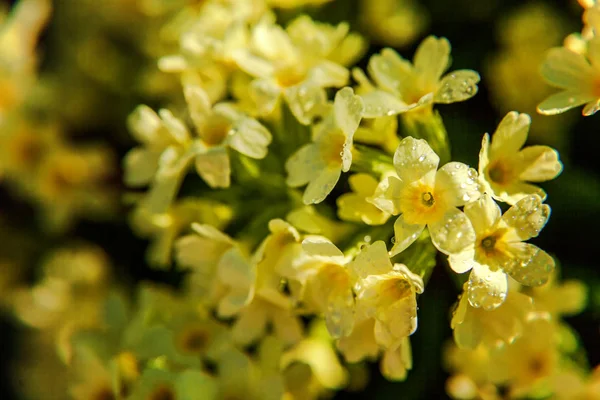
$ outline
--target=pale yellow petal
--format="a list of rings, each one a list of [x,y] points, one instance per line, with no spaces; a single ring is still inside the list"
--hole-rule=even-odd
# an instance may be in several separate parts
[[[476,171],[465,164],[457,162],[450,162],[441,167],[436,174],[435,183],[435,191],[436,195],[441,194],[449,206],[462,206],[468,202],[476,200],[480,196],[479,187],[478,176]]]
[[[473,246],[476,237],[474,229],[470,221],[464,213],[456,208],[452,207],[446,213],[439,221],[428,224],[429,231],[432,242],[440,252],[448,255],[461,253]]]
[[[536,246],[526,243],[510,243],[509,250],[512,258],[510,263],[502,266],[505,272],[518,282],[526,286],[539,286],[545,283],[548,279],[555,266],[555,262],[553,258],[544,251]]]
[[[334,116],[336,124],[344,133],[346,137],[352,138],[361,121],[364,108],[363,102],[360,96],[354,95],[353,91],[350,87],[346,87],[336,92],[334,103]]]
[[[371,175],[366,173],[358,173],[354,174],[348,178],[348,182],[352,191],[362,196],[363,197],[367,197],[373,195],[377,187],[379,182]]]
[[[217,274],[221,282],[230,287],[230,292],[219,301],[218,314],[224,317],[229,317],[236,314],[251,301],[254,294],[254,282],[256,278],[256,274],[255,267],[246,260],[237,247],[233,247],[225,252],[220,259],[217,268]]]
[[[397,215],[400,211],[400,205],[399,203],[405,184],[395,176],[389,176],[389,177],[380,182],[372,198],[368,200],[379,209],[392,215]]]
[[[467,284],[467,292],[469,301],[472,306],[477,308],[481,307],[486,310],[491,310],[500,306],[506,298],[508,287],[507,276],[502,270],[492,271],[487,266],[475,263],[474,265]]]
[[[544,115],[556,115],[597,99],[597,97],[591,94],[577,91],[562,91],[550,96],[541,102],[537,107],[538,112]]]
[[[451,324],[453,331],[453,335],[455,342],[459,348],[468,349],[475,349],[482,340],[484,327],[472,314],[472,310],[468,300],[467,294],[463,293],[452,319]]]
[[[520,114],[514,111],[508,113],[499,124],[492,138],[490,149],[490,159],[494,159],[501,156],[506,157],[515,155],[526,142],[531,121],[530,115],[524,113]]]
[[[475,255],[474,249],[470,249],[464,252],[454,255],[450,255],[448,259],[450,266],[455,273],[461,274],[468,271],[472,269],[475,263],[474,259]]]
[[[408,136],[401,141],[394,155],[394,165],[399,178],[405,183],[411,183],[420,179],[432,171],[437,170],[440,160],[438,155],[434,152],[426,141],[422,139],[418,139]]]
[[[413,78],[413,66],[406,60],[399,56],[397,52],[390,48],[382,49],[381,54],[375,54],[369,59],[368,70],[371,76],[377,85],[389,92],[393,93],[398,90],[398,85],[403,82],[408,78]]]
[[[197,128],[203,125],[206,118],[211,111],[211,102],[207,93],[199,86],[187,85],[184,88],[184,93],[188,108],[189,113],[192,120]]]
[[[231,171],[229,156],[226,149],[221,147],[214,147],[195,157],[195,163],[196,171],[211,188],[229,188]]]
[[[286,88],[283,92],[284,96],[289,107],[292,113],[301,124],[305,125],[309,125],[314,117],[317,115],[327,102],[327,98],[325,90],[320,86],[308,83]]]
[[[294,187],[302,186],[306,184],[316,177],[325,167],[324,163],[321,159],[318,147],[316,144],[307,144],[302,147],[289,158],[286,163],[285,166],[288,176],[286,181],[289,186]]]
[[[309,254],[312,255],[327,257],[343,257],[343,253],[330,241],[326,237],[313,236],[309,236],[303,240],[302,245],[303,250]]]
[[[260,113],[268,116],[275,108],[281,95],[281,90],[271,79],[254,79],[250,85],[250,94]]]
[[[486,183],[484,178],[485,176],[485,171],[490,161],[489,153],[490,151],[489,146],[490,148],[490,137],[488,133],[485,133],[482,139],[482,143],[481,148],[479,154],[479,160],[478,169],[480,180],[482,180],[484,184]]]
[[[446,104],[468,100],[478,92],[478,84],[480,80],[480,76],[477,72],[470,70],[457,70],[443,77],[437,90],[434,95],[434,102],[439,103]]]
[[[319,171],[318,175],[311,180],[304,192],[303,199],[304,204],[314,204],[322,202],[333,189],[339,180],[341,173],[341,167],[327,167]]]
[[[557,151],[547,146],[528,146],[519,152],[519,162],[521,170],[519,177],[521,180],[533,182],[542,182],[556,178],[562,171],[563,167]]]
[[[300,341],[303,337],[303,328],[299,318],[287,309],[277,309],[273,311],[273,316],[272,323],[275,334],[279,339],[283,341],[285,345],[291,345]]]
[[[375,118],[385,116],[391,116],[403,113],[416,107],[416,104],[408,105],[397,97],[387,92],[380,90],[374,90],[367,93],[360,94],[364,104],[363,118]]]
[[[377,356],[379,352],[379,347],[376,342],[374,336],[374,319],[370,318],[355,325],[352,333],[348,336],[341,338],[337,343],[337,348],[344,357],[347,362],[352,363],[358,362],[365,359],[371,359]]]
[[[509,209],[502,217],[505,224],[512,229],[507,240],[522,241],[538,236],[540,232],[547,222],[550,216],[551,211],[550,206],[546,204],[542,204],[542,199],[536,195],[530,195],[523,198]]]
[[[400,253],[410,246],[411,244],[415,242],[425,227],[425,225],[415,224],[407,224],[404,220],[403,215],[400,215],[396,220],[394,224],[394,244],[390,252],[390,256],[394,256]]]
[[[404,338],[397,347],[387,350],[384,354],[381,361],[381,366],[380,366],[383,376],[392,381],[401,381],[406,379],[408,370],[412,368],[412,355],[409,338]]]
[[[269,131],[264,126],[254,119],[246,117],[242,117],[235,121],[227,142],[231,148],[249,157],[256,159],[263,159],[267,154],[267,146],[271,143],[272,137]]]
[[[542,65],[541,70],[542,75],[550,85],[560,88],[585,91],[587,86],[594,76],[594,71],[583,55],[571,51],[563,47],[551,49],[548,53],[545,61]]]
[[[243,345],[247,345],[262,337],[266,331],[267,325],[267,311],[265,307],[261,307],[261,303],[252,304],[246,308],[240,313],[238,318],[233,325],[232,330],[232,335],[235,342]]]
[[[364,247],[356,257],[348,266],[348,268],[361,278],[365,278],[369,275],[375,275],[388,273],[392,270],[392,266],[385,243],[383,241],[379,240],[370,245]]]
[[[348,84],[349,76],[350,74],[347,68],[331,61],[323,60],[313,67],[310,71],[308,79],[315,84],[323,88],[334,87],[341,87]]]
[[[492,198],[489,194],[485,193],[477,200],[464,206],[464,212],[472,223],[475,232],[482,233],[492,228],[501,218],[501,210],[497,203]]]
[[[347,336],[352,332],[354,325],[354,296],[349,284],[347,287],[338,287],[332,288],[327,298],[327,309],[325,313],[325,321],[329,332],[333,338],[338,338]]]
[[[151,144],[156,142],[161,134],[160,130],[163,128],[161,119],[159,117],[151,108],[145,105],[139,105],[128,117],[127,124],[130,131],[137,141],[147,144]]]
[[[137,187],[146,185],[151,182],[158,169],[158,164],[160,156],[160,152],[156,152],[140,147],[136,147],[129,151],[125,156],[123,161],[124,167],[124,181],[127,186]]]
[[[415,68],[427,86],[432,86],[436,84],[442,75],[448,68],[450,64],[450,42],[445,38],[438,38],[434,36],[428,36],[418,47],[414,56],[413,63]]]

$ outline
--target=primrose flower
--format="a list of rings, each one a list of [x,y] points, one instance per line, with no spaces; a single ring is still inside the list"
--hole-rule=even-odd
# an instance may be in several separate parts
[[[547,146],[529,146],[521,149],[526,141],[531,119],[529,115],[510,112],[502,120],[492,138],[491,142],[488,134],[484,134],[479,160],[479,171],[480,181],[486,192],[496,199],[512,205],[528,195],[537,194],[544,200],[547,194],[540,188],[525,182],[540,182],[552,179],[559,175],[562,170],[562,165],[557,151]]]
[[[303,146],[287,160],[285,167],[288,173],[287,184],[292,187],[296,187],[308,184],[303,196],[304,204],[319,203],[331,192],[338,181],[342,171],[347,172],[350,168],[352,161],[353,136],[361,120],[363,107],[362,100],[354,94],[352,88],[346,87],[336,94],[333,106],[322,122],[314,126],[312,133],[312,143]]]
[[[378,181],[369,174],[360,173],[352,175],[348,180],[353,193],[342,194],[337,200],[338,210],[338,215],[342,220],[351,221],[361,221],[369,225],[380,225],[386,222],[389,218],[390,214],[381,210],[367,200],[373,196],[378,185]]]
[[[398,254],[412,244],[427,225],[433,244],[444,254],[458,254],[473,244],[475,237],[473,229],[467,217],[457,208],[479,197],[477,171],[460,162],[449,162],[438,170],[439,157],[431,148],[425,140],[406,137],[399,145],[394,156],[394,164],[398,177],[391,176],[380,185],[372,201],[380,209],[394,215],[400,214],[394,225],[395,235],[395,243],[391,251],[392,255]]]
[[[543,203],[539,196],[533,194],[523,198],[502,215],[499,207],[488,194],[484,194],[479,200],[466,205],[464,210],[475,230],[476,238],[474,245],[462,253],[451,256],[449,260],[452,268],[457,274],[472,270],[467,287],[467,295],[472,306],[493,309],[504,303],[508,289],[507,274],[525,286],[540,286],[547,281],[555,265],[553,258],[538,247],[523,241],[537,236],[549,218],[551,208]]]
[[[543,76],[547,83],[562,90],[541,102],[536,109],[543,115],[555,115],[585,104],[582,114],[588,116],[592,115],[600,109],[600,37],[594,37],[589,41],[586,55],[580,54],[563,47],[550,49],[541,70]]]
[[[475,349],[481,343],[485,346],[495,347],[511,343],[522,334],[529,313],[533,311],[533,303],[530,297],[515,290],[510,290],[504,303],[492,310],[472,307],[468,299],[469,286],[467,282],[464,286],[464,291],[452,316],[451,325],[456,345],[462,349]]]
[[[218,384],[216,379],[198,369],[187,369],[177,373],[161,369],[151,367],[147,367],[143,372],[134,388],[130,398],[134,400],[157,399],[184,398],[201,398],[209,400],[217,400]]]
[[[167,110],[160,110],[158,115],[147,106],[139,106],[129,118],[130,130],[142,145],[131,150],[124,158],[126,184],[130,186],[143,186],[152,182],[152,188],[144,204],[152,213],[162,213],[166,211],[176,193],[189,165],[193,161],[198,173],[208,185],[214,188],[224,188],[230,185],[230,163],[228,149],[233,149],[249,157],[259,159],[266,156],[271,137],[269,131],[257,121],[244,115],[229,104],[222,103],[212,106],[207,95],[199,86],[187,86],[184,93],[189,107],[190,116],[195,126],[197,137],[193,137],[184,123]]]
[[[356,299],[358,312],[375,319],[374,331],[377,342],[387,348],[394,347],[391,343],[396,344],[399,339],[410,336],[417,329],[417,312],[416,293],[423,293],[424,285],[421,277],[411,272],[405,265],[399,264],[392,265],[384,241],[378,241],[364,248],[348,266],[351,271],[358,276],[356,287]]]
[[[431,108],[434,103],[440,103],[447,104],[466,100],[474,96],[478,92],[477,84],[480,78],[477,72],[470,70],[462,70],[454,71],[442,77],[442,74],[450,67],[450,44],[447,39],[429,36],[421,43],[416,52],[412,64],[397,54],[394,50],[387,48],[380,53],[372,56],[368,66],[370,75],[379,89],[369,93],[363,96],[366,110],[365,117],[370,118],[386,115],[392,115],[407,111],[412,108],[422,106]]]
[[[249,48],[237,51],[235,59],[239,68],[256,78],[251,84],[251,93],[262,114],[270,114],[274,109],[280,97],[283,96],[290,109],[299,122],[308,126],[314,116],[326,102],[326,94],[324,88],[344,86],[348,82],[349,74],[348,70],[338,63],[328,60],[329,53],[333,51],[345,35],[337,35],[337,40],[320,43],[310,35],[308,43],[295,41],[299,36],[303,41],[308,38],[304,35],[297,35],[293,32],[288,32],[265,17],[253,28]],[[341,29],[347,31],[348,27],[344,24]]]

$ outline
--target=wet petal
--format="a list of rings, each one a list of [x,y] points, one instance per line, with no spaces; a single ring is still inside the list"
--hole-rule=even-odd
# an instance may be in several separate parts
[[[418,47],[414,56],[413,63],[417,71],[423,78],[425,85],[432,86],[436,84],[442,75],[448,68],[450,64],[450,42],[445,38],[438,38],[434,36],[428,36]]]
[[[437,170],[440,160],[438,155],[434,152],[426,141],[422,139],[418,139],[408,136],[401,141],[394,155],[394,166],[399,177],[403,182],[408,184],[420,179],[430,172]]]
[[[475,263],[474,259],[475,255],[474,249],[470,249],[464,252],[454,255],[450,255],[448,259],[450,266],[454,272],[461,274],[468,271],[472,269]]]
[[[471,223],[465,214],[456,208],[451,208],[446,213],[439,221],[429,224],[429,231],[432,242],[441,252],[448,255],[461,253],[473,246],[475,239],[475,232]]]
[[[364,105],[363,118],[372,118],[397,115],[416,107],[416,104],[408,105],[397,97],[387,92],[380,90],[374,90],[361,95]]]
[[[381,182],[380,182],[373,196],[369,201],[381,210],[393,215],[397,215],[400,211],[399,201],[402,192],[405,186],[404,183],[394,176],[390,176]]]
[[[398,254],[403,251],[411,245],[419,236],[425,227],[425,225],[415,224],[407,224],[404,220],[403,214],[396,219],[394,226],[394,245],[390,251],[390,255],[393,256]]]
[[[463,101],[473,97],[478,91],[478,84],[480,80],[480,76],[477,72],[470,70],[458,70],[446,75],[441,81],[437,90],[434,95],[434,102],[446,104]]]
[[[492,271],[487,266],[475,263],[469,278],[467,285],[468,298],[471,305],[477,308],[481,307],[487,310],[491,310],[500,306],[506,298],[508,287],[507,276],[502,270]]]
[[[267,146],[271,143],[272,137],[269,131],[261,124],[252,118],[242,117],[236,121],[230,134],[228,141],[229,146],[235,150],[249,157],[256,159],[261,159],[265,157],[267,153]]]
[[[385,48],[380,54],[376,54],[371,57],[368,66],[368,70],[373,79],[378,86],[390,92],[395,92],[399,89],[399,85],[407,79],[413,78],[413,67],[410,62],[402,58],[397,52],[389,48]]]
[[[326,327],[333,338],[339,338],[347,336],[352,332],[354,325],[354,296],[350,286],[342,288],[336,288],[331,291],[327,299],[327,309],[325,313]]]
[[[536,195],[528,195],[514,205],[502,216],[502,220],[512,229],[511,236],[506,240],[524,241],[537,236],[548,221],[551,211],[550,206],[546,204],[542,204],[542,199]]]
[[[370,275],[375,275],[388,273],[392,270],[392,266],[385,243],[381,240],[365,247],[347,267],[360,277],[364,278]]]
[[[485,193],[477,200],[464,206],[464,212],[472,223],[475,232],[482,233],[492,228],[501,218],[501,210],[497,203],[492,198],[489,194]]]
[[[572,91],[562,91],[550,96],[540,103],[537,107],[538,112],[544,115],[554,115],[562,113],[571,109],[592,101],[596,99],[595,96],[589,94]]]
[[[511,243],[508,249],[512,257],[511,262],[503,266],[504,271],[508,273],[513,279],[522,284],[528,286],[539,286],[547,282],[555,266],[555,262],[553,258],[544,251],[536,246],[526,243]]]
[[[303,198],[304,204],[314,204],[322,202],[333,189],[337,183],[341,174],[341,167],[326,167],[319,172],[318,176],[314,177],[314,179],[310,181],[304,193]]]
[[[469,202],[476,200],[480,195],[479,188],[478,176],[476,171],[465,164],[457,162],[450,162],[441,167],[436,174],[435,191],[436,194],[440,193],[445,198],[448,205],[453,206],[461,206]]]
[[[313,118],[326,103],[327,99],[325,90],[321,86],[310,84],[301,84],[303,85],[293,86],[285,89],[283,93],[292,113],[301,124],[306,125],[310,124]]]
[[[361,120],[364,107],[363,101],[360,96],[354,95],[353,89],[346,87],[337,92],[334,101],[334,113],[337,126],[339,126],[346,136],[351,138],[358,127]]]
[[[519,176],[521,180],[533,182],[542,182],[556,178],[562,172],[563,166],[559,159],[559,155],[557,151],[547,146],[528,146],[521,151],[518,156],[521,172]]]

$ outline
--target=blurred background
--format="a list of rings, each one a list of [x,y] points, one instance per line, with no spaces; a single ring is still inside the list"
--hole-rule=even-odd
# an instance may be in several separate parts
[[[36,350],[28,336],[33,329],[7,312],[14,304],[15,288],[25,288],[38,282],[51,254],[61,248],[89,248],[99,270],[109,269],[113,280],[125,288],[143,280],[177,284],[179,277],[175,271],[150,269],[145,262],[148,240],[133,234],[129,224],[130,193],[123,186],[120,160],[134,144],[125,123],[128,114],[141,102],[155,108],[176,101],[169,93],[178,92],[179,82],[174,77],[158,73],[155,63],[156,55],[164,53],[152,36],[156,26],[164,22],[160,12],[140,12],[134,0],[55,0],[53,13],[37,47],[40,79],[32,86],[26,120],[21,121],[24,140],[15,151],[14,142],[0,142],[1,161],[5,172],[19,162],[27,162],[46,149],[27,145],[27,132],[44,136],[44,146],[58,146],[56,142],[67,141],[54,160],[48,160],[47,176],[32,178],[21,167],[22,181],[43,180],[32,185],[17,183],[8,174],[0,183],[0,301],[6,312],[0,315],[0,399],[17,399],[30,383],[14,379],[15,372]],[[474,69],[482,76],[479,93],[469,101],[439,107],[451,140],[453,159],[476,167],[483,133],[493,132],[501,118],[511,110],[529,113],[533,120],[529,143],[550,145],[559,150],[565,169],[558,179],[541,185],[547,192],[553,215],[541,235],[533,241],[559,260],[562,277],[580,279],[590,286],[590,301],[583,313],[567,319],[586,347],[589,366],[600,364],[600,247],[597,241],[600,224],[600,115],[583,118],[578,108],[560,116],[546,117],[535,114],[535,106],[552,91],[539,76],[539,67],[548,48],[559,46],[568,34],[580,31],[582,9],[576,0],[553,1],[495,0],[384,0],[401,16],[385,25],[372,23],[378,14],[369,0],[335,0],[321,7],[307,10],[315,19],[330,22],[350,21],[352,29],[369,36],[372,46],[359,65],[364,68],[370,55],[389,45],[410,59],[421,39],[430,34],[447,37],[452,45],[453,69]],[[443,344],[451,338],[449,310],[459,292],[447,282],[447,270],[436,268],[424,295],[419,298],[419,330],[412,336],[414,367],[406,382],[392,383],[381,377],[375,364],[371,370],[371,379],[363,393],[341,391],[335,399],[446,399],[444,384],[448,375],[442,367]],[[61,160],[74,159],[67,167],[70,175],[83,155],[85,165],[104,165],[91,176],[76,177],[87,184],[76,188],[64,182]],[[10,95],[10,84],[16,77],[0,76],[0,108]],[[69,204],[72,189],[88,194],[74,196]],[[7,11],[13,4],[5,1],[1,6]],[[23,159],[14,161],[15,153]]]

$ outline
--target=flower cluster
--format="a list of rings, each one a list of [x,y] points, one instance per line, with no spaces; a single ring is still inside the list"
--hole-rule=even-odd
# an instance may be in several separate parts
[[[145,274],[156,282],[132,282],[126,268],[112,268],[107,249],[84,242],[52,249],[42,262],[35,282],[0,280],[8,295],[0,298],[20,323],[30,328],[31,356],[14,365],[16,379],[27,382],[27,395],[80,399],[320,399],[342,390],[361,390],[367,385],[369,363],[377,361],[380,373],[391,382],[409,379],[413,361],[410,336],[419,330],[419,305],[433,278],[460,292],[448,320],[454,336],[444,352],[448,394],[455,399],[490,399],[553,396],[560,399],[599,395],[600,378],[576,358],[582,352],[574,332],[561,318],[581,312],[587,301],[587,286],[576,280],[560,281],[555,258],[530,241],[540,235],[552,212],[541,184],[560,175],[564,167],[554,147],[527,144],[532,119],[528,114],[509,110],[491,134],[483,134],[476,168],[451,155],[449,135],[441,115],[446,105],[470,100],[479,91],[480,75],[471,69],[451,69],[451,44],[445,37],[427,36],[417,47],[411,62],[390,47],[371,52],[362,69],[356,66],[368,49],[368,37],[354,31],[349,21],[330,25],[305,12],[332,7],[332,0],[122,0],[102,11],[94,27],[139,44],[138,94],[144,99],[121,122],[135,142],[122,151],[122,171],[130,228],[137,237],[148,239]],[[50,10],[43,0],[21,0],[0,31],[0,66],[11,73],[0,101],[1,178],[10,188],[39,204],[48,226],[66,228],[73,217],[114,208],[115,193],[105,186],[116,171],[111,152],[101,144],[79,143],[68,134],[78,119],[64,114],[48,122],[35,114],[49,106],[36,101],[46,92],[35,66],[35,44]],[[539,111],[552,114],[586,102],[586,115],[597,109],[593,91],[596,5],[586,10],[581,51],[564,48],[552,50],[543,71],[565,91],[539,104]],[[365,14],[359,24],[380,41],[396,45],[409,42],[427,21],[425,17],[404,30],[388,30],[419,10],[411,1],[387,2],[359,2]],[[80,44],[80,68],[109,88],[119,74],[104,67],[91,62],[83,48],[102,49],[103,43]],[[132,269],[142,262],[143,250],[134,249],[114,264]],[[90,122],[89,109],[82,105],[81,120]],[[94,10],[93,2],[84,2],[81,10]],[[114,59],[123,61],[122,49],[114,51]]]

